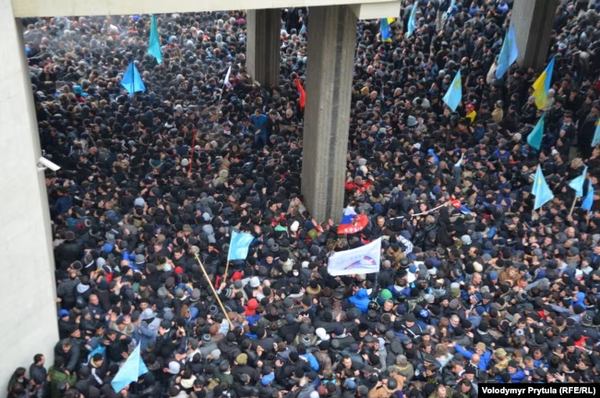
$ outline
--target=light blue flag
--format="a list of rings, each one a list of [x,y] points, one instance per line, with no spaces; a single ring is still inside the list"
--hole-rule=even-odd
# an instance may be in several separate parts
[[[462,84],[461,73],[459,69],[456,74],[451,84],[443,98],[443,100],[450,109],[454,112],[458,106],[461,101],[462,95]]]
[[[90,364],[89,363],[93,356],[97,354],[101,354],[104,358],[106,349],[104,345],[100,344],[94,348],[88,355],[86,364]]]
[[[581,205],[581,208],[589,212],[592,208],[594,200],[594,189],[591,183],[590,182],[587,195],[584,198]]]
[[[407,30],[406,37],[410,37],[413,33],[416,28],[416,14],[418,2],[416,1],[413,5],[409,17],[407,26]]]
[[[149,37],[149,41],[147,53],[155,58],[158,64],[162,64],[162,56],[160,42],[160,37],[158,33],[157,24],[157,19],[155,15],[152,15],[151,20],[150,33]]]
[[[111,385],[114,391],[118,393],[132,382],[136,382],[140,376],[141,376],[149,372],[140,354],[140,345],[138,344],[131,354],[130,354],[113,379]]]
[[[228,261],[233,260],[245,260],[248,254],[248,250],[250,245],[254,239],[253,235],[249,233],[241,233],[233,230],[232,234],[228,254]]]
[[[448,8],[442,15],[442,20],[444,24],[450,15],[453,13],[456,6],[456,0],[451,0],[451,2]]]
[[[513,25],[510,24],[505,36],[500,53],[498,59],[497,64],[497,68],[495,72],[496,79],[501,79],[508,70],[511,65],[517,60],[518,56],[518,50],[515,30]]]
[[[143,82],[140,74],[133,62],[131,62],[125,72],[121,81],[121,85],[125,88],[130,95],[132,95],[136,92],[145,92],[145,86]]]
[[[456,0],[451,0],[451,2],[447,10],[446,11],[446,15],[450,16],[456,6]]]
[[[587,172],[587,167],[586,165],[581,175],[573,179],[569,184],[569,185],[576,193],[576,197],[580,197],[583,196],[583,190]]]
[[[596,123],[596,126],[595,131],[591,145],[593,147],[600,144],[600,118],[599,118]]]
[[[545,114],[542,115],[530,133],[527,137],[527,143],[532,147],[539,151],[541,147],[543,136],[545,121]]]
[[[547,183],[541,169],[540,165],[538,165],[534,178],[534,181],[532,189],[532,193],[535,197],[534,210],[536,210],[543,206],[546,203],[554,198],[554,196]]]

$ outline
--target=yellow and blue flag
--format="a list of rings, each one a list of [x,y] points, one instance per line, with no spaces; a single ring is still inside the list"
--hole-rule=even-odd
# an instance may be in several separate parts
[[[508,70],[513,63],[517,60],[518,56],[518,50],[515,30],[513,25],[510,24],[505,36],[500,53],[498,57],[497,64],[497,68],[495,72],[496,79],[501,79]]]
[[[126,70],[120,83],[131,96],[136,92],[145,92],[145,86],[140,74],[138,70],[133,62],[131,62]]]
[[[150,33],[149,37],[149,41],[147,53],[155,58],[158,64],[162,64],[162,55],[160,43],[160,37],[158,33],[157,26],[157,19],[155,15],[152,15],[151,20]]]
[[[554,196],[547,183],[541,169],[541,165],[538,165],[534,178],[534,181],[532,189],[532,193],[535,197],[534,210],[536,210],[543,206],[546,203],[554,198]]]
[[[456,74],[451,84],[443,98],[443,100],[450,109],[454,112],[458,106],[461,101],[462,97],[462,84],[461,73],[459,69]]]
[[[548,93],[551,86],[552,75],[555,61],[555,57],[553,56],[545,69],[535,81],[532,86],[534,90],[533,97],[534,95],[536,107],[541,110],[546,109],[548,101]]]
[[[544,128],[545,114],[542,115],[530,133],[527,137],[527,143],[532,147],[539,151],[540,150],[543,137]]]
[[[111,386],[116,393],[118,393],[131,383],[137,381],[139,377],[149,372],[148,369],[140,355],[140,346],[139,344],[128,357],[124,364],[120,368],[111,382]]]
[[[246,233],[238,232],[234,230],[232,233],[229,247],[228,256],[228,261],[235,260],[245,260],[248,254],[249,246],[254,241],[254,237],[251,233]]]
[[[584,184],[586,179],[587,171],[588,166],[585,166],[583,171],[581,175],[577,177],[570,181],[569,186],[570,187],[576,192],[576,197],[580,197],[583,196]]]
[[[390,25],[391,24],[395,21],[395,18],[381,18],[380,21],[380,31],[381,41],[384,42],[391,42],[392,40],[392,31]]]
[[[407,25],[407,30],[406,37],[410,37],[413,33],[416,28],[416,14],[418,3],[416,0],[415,2],[412,6]]]
[[[589,212],[592,208],[594,200],[594,189],[591,183],[589,185],[588,191],[582,202],[581,208]]]

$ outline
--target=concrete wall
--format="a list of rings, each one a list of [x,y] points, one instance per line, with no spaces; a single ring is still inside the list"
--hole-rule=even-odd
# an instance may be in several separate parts
[[[5,395],[7,381],[17,366],[30,366],[34,353],[44,353],[49,363],[52,359],[51,354],[58,337],[55,300],[54,264],[52,250],[49,211],[43,172],[37,172],[36,162],[40,155],[40,149],[30,81],[20,31],[14,18],[10,0],[0,0],[0,82],[0,193],[0,287],[0,395]]]

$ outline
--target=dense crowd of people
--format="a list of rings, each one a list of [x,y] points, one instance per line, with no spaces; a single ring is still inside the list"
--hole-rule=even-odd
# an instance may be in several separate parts
[[[146,54],[150,16],[57,18],[22,20],[43,154],[63,168],[46,174],[56,259],[58,341],[50,364],[38,353],[29,369],[18,368],[9,383],[8,397],[140,397],[421,398],[475,397],[479,382],[583,382],[600,380],[600,213],[597,199],[589,212],[577,206],[569,216],[575,193],[567,184],[588,166],[584,196],[593,185],[599,192],[600,148],[590,146],[600,111],[600,7],[562,1],[556,12],[549,52],[556,59],[541,151],[528,147],[525,138],[541,115],[531,96],[531,85],[540,71],[513,66],[501,81],[487,73],[499,52],[510,18],[511,1],[501,0],[403,2],[402,17],[392,24],[393,41],[382,42],[377,21],[358,22],[345,202],[369,217],[369,226],[355,235],[337,235],[336,220],[314,220],[301,201],[300,182],[303,110],[298,105],[297,79],[305,79],[307,39],[310,35],[310,9],[291,9],[282,11],[280,87],[271,90],[254,83],[245,70],[245,14],[241,12],[159,15],[158,24],[162,42],[163,64]],[[377,274],[333,277],[326,270],[329,253],[359,246],[383,236],[381,271]],[[149,371],[118,393],[111,386],[112,378],[137,345]],[[231,230],[253,233],[255,238],[246,261],[231,261],[225,277]],[[533,212],[532,181],[539,163],[556,198]],[[147,89],[130,97],[119,84],[124,69],[135,60]],[[442,97],[459,68],[463,77],[462,105],[453,113],[443,104]],[[417,7],[417,29],[409,38],[403,33],[411,7]],[[227,312],[228,322],[205,280],[200,263],[205,267]],[[470,210],[461,212],[450,205],[415,217],[449,201],[452,196]],[[222,81],[231,64],[230,85]]]

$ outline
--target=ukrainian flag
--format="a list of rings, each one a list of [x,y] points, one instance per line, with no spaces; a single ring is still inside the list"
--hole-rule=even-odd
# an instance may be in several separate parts
[[[381,41],[384,42],[392,42],[392,33],[390,25],[395,21],[395,18],[389,17],[388,18],[384,18],[380,19],[380,29]]]
[[[533,95],[535,99],[536,107],[540,110],[546,109],[548,101],[548,94],[551,84],[553,70],[554,66],[555,59],[556,58],[552,57],[546,68],[533,84],[534,91]]]

